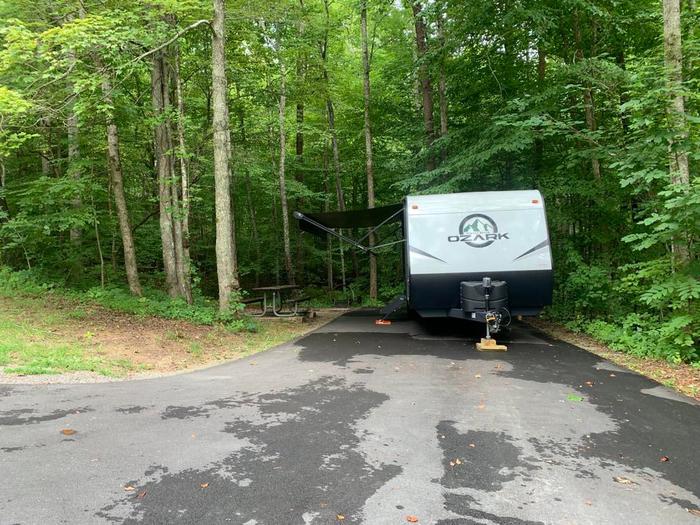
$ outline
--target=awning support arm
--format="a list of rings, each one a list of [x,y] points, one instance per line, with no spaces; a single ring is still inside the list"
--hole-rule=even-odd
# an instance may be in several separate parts
[[[378,225],[371,229],[361,238],[360,238],[358,242],[362,242],[384,225],[393,220],[399,214],[403,213],[404,209],[401,208],[387,218]]]
[[[397,244],[405,242],[405,239],[400,239],[398,240],[389,242],[374,246],[371,250],[367,250],[376,255],[373,250],[377,250],[377,249]]]

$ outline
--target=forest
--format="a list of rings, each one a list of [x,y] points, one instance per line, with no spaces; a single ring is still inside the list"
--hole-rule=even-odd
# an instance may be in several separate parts
[[[402,290],[400,250],[389,246],[373,257],[333,239],[318,239],[300,231],[292,212],[347,210],[397,203],[407,194],[523,189],[540,189],[546,202],[555,268],[555,299],[545,315],[623,351],[681,362],[700,362],[700,11],[692,0],[407,0],[0,0],[0,279],[29,280],[107,301],[156,298],[177,309],[215,303],[221,318],[238,316],[245,292],[260,284],[296,283],[325,301],[377,306]]]

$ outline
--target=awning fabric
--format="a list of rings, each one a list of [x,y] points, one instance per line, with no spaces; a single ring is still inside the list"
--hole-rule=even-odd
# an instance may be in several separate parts
[[[397,212],[403,209],[403,204],[399,203],[380,207],[356,210],[350,210],[342,212],[306,213],[302,212],[303,215],[329,228],[340,229],[365,228],[370,228],[378,226],[395,214],[397,215],[386,223],[388,224],[403,220],[403,214]],[[302,219],[299,225],[301,229],[310,233],[318,235],[326,235],[326,233],[312,224]]]

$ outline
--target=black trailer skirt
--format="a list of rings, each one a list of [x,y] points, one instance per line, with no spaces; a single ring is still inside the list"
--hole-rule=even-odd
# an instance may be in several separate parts
[[[409,308],[416,311],[421,315],[429,317],[447,316],[450,309],[461,309],[460,298],[460,281],[481,281],[483,277],[489,277],[495,280],[503,280],[507,282],[509,298],[509,309],[512,315],[535,315],[541,311],[544,306],[550,305],[552,300],[553,280],[552,270],[542,270],[538,271],[465,273],[411,275],[409,283]]]

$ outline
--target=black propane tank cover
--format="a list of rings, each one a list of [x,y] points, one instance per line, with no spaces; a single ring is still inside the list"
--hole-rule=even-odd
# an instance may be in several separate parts
[[[465,312],[473,312],[486,309],[485,296],[485,279],[481,281],[464,281],[460,283],[461,300],[462,310]],[[490,295],[489,301],[490,309],[497,310],[508,306],[508,291],[506,281],[495,280],[491,280],[489,293]]]

